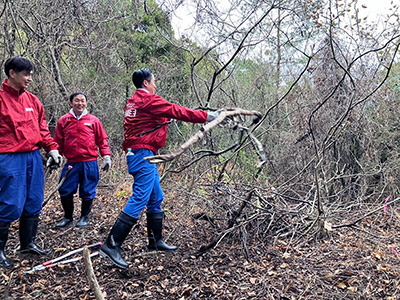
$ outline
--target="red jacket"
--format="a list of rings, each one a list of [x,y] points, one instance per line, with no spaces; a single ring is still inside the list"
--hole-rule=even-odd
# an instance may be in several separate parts
[[[99,119],[93,115],[89,114],[84,115],[78,120],[72,113],[68,113],[60,118],[57,124],[55,136],[55,140],[59,145],[59,152],[66,157],[69,162],[77,162],[97,160],[99,150],[101,156],[107,155],[111,155],[111,153],[107,141],[108,137]]]
[[[43,147],[48,152],[57,149],[57,145],[51,135],[45,117],[43,106],[37,97],[29,92],[24,90],[18,91],[11,87],[8,83],[8,79],[5,79],[0,89],[0,153],[30,152]]]
[[[200,110],[195,110],[191,109],[171,103],[159,96],[149,93],[142,89],[137,89],[131,98],[127,102],[125,109],[125,119],[124,123],[125,131],[125,139],[123,143],[124,150],[128,152],[128,148],[134,149],[143,148],[151,150],[156,154],[158,150],[165,145],[167,133],[167,125],[163,126],[155,131],[139,136],[138,135],[146,131],[154,129],[155,127],[164,123],[170,118],[193,123],[205,123],[207,118],[207,112]]]

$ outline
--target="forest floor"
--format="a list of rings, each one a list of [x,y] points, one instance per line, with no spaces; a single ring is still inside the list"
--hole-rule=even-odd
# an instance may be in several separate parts
[[[331,231],[325,239],[318,241],[309,240],[293,245],[279,239],[261,242],[249,236],[246,246],[234,239],[226,238],[201,255],[196,254],[200,247],[208,245],[214,238],[209,222],[192,217],[199,212],[196,206],[202,200],[187,187],[171,179],[167,179],[162,184],[165,195],[164,209],[166,213],[164,236],[167,242],[179,248],[175,253],[147,252],[146,223],[145,213],[139,220],[138,224],[131,232],[122,247],[123,257],[131,264],[126,270],[116,269],[108,260],[97,255],[92,257],[94,272],[105,299],[301,299],[400,299],[400,242],[399,232],[400,208],[392,205],[386,213],[380,211],[360,221],[357,227],[345,227]],[[42,212],[37,241],[41,247],[53,249],[53,253],[47,257],[21,255],[18,251],[18,221],[12,224],[6,251],[8,257],[15,262],[11,269],[0,268],[0,299],[69,299],[73,300],[96,299],[89,285],[83,260],[64,265],[55,266],[33,274],[22,274],[27,270],[48,260],[56,258],[72,250],[98,242],[104,242],[111,228],[129,196],[130,177],[122,176],[119,183],[100,182],[89,226],[83,230],[72,226],[62,230],[55,230],[54,225],[63,215],[58,197],[53,198]],[[75,198],[75,224],[79,217],[80,200]],[[47,193],[53,187],[54,183],[46,188]]]

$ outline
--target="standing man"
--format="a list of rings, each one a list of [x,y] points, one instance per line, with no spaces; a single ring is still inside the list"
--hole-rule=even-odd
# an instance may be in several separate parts
[[[0,88],[0,266],[7,267],[12,266],[12,261],[6,257],[4,251],[8,236],[10,223],[19,219],[20,253],[33,253],[43,255],[49,254],[51,250],[44,250],[35,244],[39,217],[44,199],[44,172],[42,158],[39,149],[43,147],[48,154],[48,167],[59,166],[63,161],[57,149],[57,145],[49,132],[43,107],[37,97],[26,90],[31,82],[34,65],[30,60],[16,55],[5,62],[5,73],[7,77]]]
[[[147,206],[147,214],[148,247],[150,251],[157,250],[171,252],[178,248],[167,245],[162,239],[162,226],[164,215],[161,206],[164,196],[160,186],[160,180],[157,167],[143,158],[155,155],[166,143],[168,118],[172,118],[186,122],[201,123],[214,120],[219,114],[218,112],[210,113],[200,110],[195,110],[174,104],[155,94],[156,85],[154,76],[149,69],[141,69],[134,72],[132,78],[134,84],[137,89],[134,94],[127,102],[125,109],[125,139],[123,145],[125,151],[129,173],[134,177],[133,192],[125,207],[118,217],[106,241],[100,250],[100,254],[104,257],[108,257],[117,267],[125,268],[129,265],[123,260],[120,251],[120,247],[136,222],[142,210]]]
[[[89,220],[89,216],[96,193],[96,188],[99,181],[98,156],[98,149],[103,159],[101,170],[108,171],[111,166],[110,151],[107,141],[108,137],[99,119],[93,115],[89,114],[87,110],[87,98],[85,94],[81,92],[70,94],[70,102],[71,110],[65,115],[60,118],[56,127],[55,140],[59,146],[59,150],[68,160],[61,173],[62,178],[67,171],[69,166],[73,167],[64,183],[59,190],[62,205],[64,212],[64,216],[62,220],[56,224],[56,228],[61,228],[65,227],[73,221],[73,213],[74,207],[73,196],[77,191],[79,184],[79,195],[82,200],[81,207],[81,216],[75,227],[84,228],[88,225]]]

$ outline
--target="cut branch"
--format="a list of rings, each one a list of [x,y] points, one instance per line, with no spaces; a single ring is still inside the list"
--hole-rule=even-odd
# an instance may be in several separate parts
[[[85,247],[83,251],[84,262],[85,264],[85,268],[89,282],[90,287],[93,292],[95,296],[96,300],[103,300],[105,299],[102,293],[99,285],[96,278],[91,261],[89,251],[87,247]]]
[[[146,157],[144,158],[151,163],[159,163],[164,162],[171,161],[182,154],[187,150],[194,144],[205,136],[205,134],[225,120],[225,118],[240,115],[254,116],[256,117],[252,124],[258,123],[258,122],[262,116],[261,112],[245,110],[238,108],[231,108],[233,109],[228,109],[221,111],[219,116],[214,120],[203,126],[198,132],[182,145],[180,146],[178,150],[169,154]]]

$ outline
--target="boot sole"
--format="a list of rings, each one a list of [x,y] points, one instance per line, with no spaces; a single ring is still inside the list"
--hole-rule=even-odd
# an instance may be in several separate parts
[[[148,248],[148,252],[159,252],[170,253],[175,252],[179,249],[168,250],[158,249],[152,249]]]
[[[50,250],[38,250],[31,248],[25,248],[27,249],[19,250],[20,254],[34,254],[39,255],[46,256],[52,253],[52,251]]]
[[[87,224],[76,224],[76,226],[74,227],[79,228],[85,228],[89,225]]]
[[[60,225],[56,224],[55,227],[56,229],[60,229],[65,228],[69,226],[73,223],[73,220],[70,221],[65,224]]]
[[[100,249],[99,251],[99,255],[104,258],[108,258],[114,265],[121,269],[125,269],[129,266],[123,266],[116,263],[108,254],[104,252]]]
[[[89,224],[89,218],[87,217],[88,218],[82,217],[81,217],[75,226],[75,227],[80,228],[86,228]],[[83,218],[83,220],[81,219]]]

